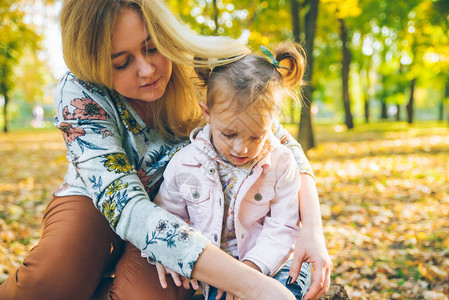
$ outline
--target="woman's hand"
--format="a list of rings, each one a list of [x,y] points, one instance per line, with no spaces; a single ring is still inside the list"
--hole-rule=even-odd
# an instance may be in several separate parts
[[[258,271],[259,272],[261,272],[258,266],[252,262],[247,260],[246,260],[242,263]],[[226,293],[226,300],[239,300],[241,299],[229,293]],[[222,289],[217,289],[217,295],[215,299],[217,300],[222,299],[224,292]]]
[[[314,271],[313,270],[312,281],[307,293],[303,298],[305,300],[309,300],[318,299],[328,291],[330,284],[330,276],[333,265],[327,251],[321,230],[314,231],[312,228],[308,229],[302,228],[297,238],[293,260],[290,270],[289,275],[291,278],[291,282],[296,281],[300,271],[302,263],[305,262],[312,263]]]
[[[158,274],[159,279],[162,287],[165,288],[167,287],[166,276],[166,274],[170,274],[176,286],[180,287],[182,284],[185,289],[190,289],[190,283],[195,291],[199,288],[197,280],[194,279],[190,280],[186,277],[182,276],[175,272],[163,266],[162,264],[156,263],[156,267]]]
[[[210,243],[202,253],[195,264],[192,274],[192,277],[223,290],[227,291],[237,299],[254,300],[295,300],[295,296],[284,286],[279,282],[272,278],[267,276],[240,262],[215,246]]]

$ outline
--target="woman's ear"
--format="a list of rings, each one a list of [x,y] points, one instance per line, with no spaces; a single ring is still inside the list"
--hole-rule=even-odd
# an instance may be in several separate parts
[[[199,104],[201,108],[203,115],[207,122],[208,124],[210,121],[210,114],[209,110],[207,106],[204,102],[200,102]]]

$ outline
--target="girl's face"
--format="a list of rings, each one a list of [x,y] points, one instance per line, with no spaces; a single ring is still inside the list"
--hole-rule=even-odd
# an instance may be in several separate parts
[[[224,110],[214,107],[209,111],[206,106],[202,104],[203,114],[210,125],[212,136],[212,142],[218,152],[233,165],[239,166],[245,164],[258,156],[262,149],[272,127],[272,122],[269,116],[262,118],[261,115],[263,112],[254,107],[250,107],[248,110],[241,112],[236,112],[231,109]]]
[[[113,88],[118,92],[127,98],[150,102],[159,99],[164,93],[171,76],[172,68],[172,62],[168,59],[159,53],[149,35],[145,25],[140,15],[133,9],[126,8],[121,11],[116,21],[111,39],[112,50],[113,80]]]

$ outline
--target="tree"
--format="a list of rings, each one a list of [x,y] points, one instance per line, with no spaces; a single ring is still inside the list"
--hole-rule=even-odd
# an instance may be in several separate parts
[[[32,49],[35,53],[39,48],[40,37],[34,32],[30,26],[23,21],[24,15],[16,1],[8,0],[0,1],[0,88],[0,93],[3,97],[4,102],[3,109],[3,114],[4,122],[3,131],[8,132],[8,117],[7,110],[10,99],[10,92],[14,86],[14,68],[18,63],[26,48]]]
[[[348,129],[352,129],[354,127],[352,114],[349,87],[349,80],[351,60],[351,53],[349,45],[351,40],[351,33],[346,24],[345,19],[360,15],[361,11],[358,5],[358,0],[324,0],[322,5],[336,17],[338,23],[340,42],[341,40],[341,60],[342,72],[341,76],[343,105],[345,114],[345,123]]]
[[[440,102],[439,109],[439,119],[441,122],[444,118],[444,114],[445,102],[449,100],[449,70],[449,53],[448,49],[449,43],[447,34],[444,36],[444,32],[448,33],[449,27],[449,1],[443,0],[435,0],[432,4],[432,12],[429,19],[430,23],[441,28],[445,40],[439,39],[446,52],[446,54],[441,54],[442,61],[440,62],[446,65],[446,71],[443,75],[445,78],[444,90],[442,98]],[[449,121],[449,109],[448,111],[448,123]],[[444,50],[439,52],[444,53]]]
[[[314,61],[313,53],[314,49],[314,44],[316,32],[316,26],[318,15],[319,0],[309,0],[306,7],[305,22],[305,49],[308,56],[308,66],[306,69],[304,76],[304,81],[312,84]],[[311,109],[313,86],[307,84],[304,89],[304,97],[306,101],[310,101],[310,105],[303,106],[304,107],[300,121],[298,139],[303,143],[305,150],[315,147],[315,142],[313,133]]]

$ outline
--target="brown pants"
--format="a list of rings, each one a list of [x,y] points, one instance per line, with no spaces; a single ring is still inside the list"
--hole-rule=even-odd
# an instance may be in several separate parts
[[[155,267],[142,258],[138,249],[115,234],[102,214],[95,208],[91,199],[81,196],[55,197],[47,208],[43,220],[43,232],[40,241],[30,252],[22,264],[0,287],[0,299],[4,300],[11,299],[23,300],[40,299],[51,300],[78,299],[124,299],[128,300],[147,299],[155,300],[162,299],[187,299],[193,294],[193,290],[187,290],[175,286],[172,280],[167,279],[168,287],[164,290],[160,285]],[[105,275],[113,271],[115,275],[114,279]]]

